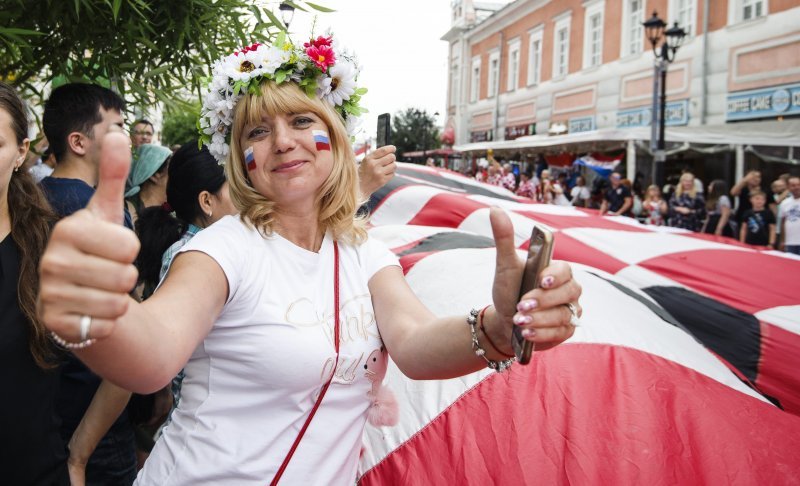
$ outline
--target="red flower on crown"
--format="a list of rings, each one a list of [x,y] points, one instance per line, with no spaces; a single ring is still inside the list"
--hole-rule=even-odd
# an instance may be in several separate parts
[[[334,52],[330,46],[324,45],[316,46],[312,45],[306,48],[306,54],[321,70],[325,71],[328,67],[333,65],[336,60]]]
[[[309,42],[304,43],[304,48],[308,49],[313,46],[318,48],[323,46],[327,47],[331,47],[332,43],[332,36],[324,37],[320,35],[317,39],[313,39]]]

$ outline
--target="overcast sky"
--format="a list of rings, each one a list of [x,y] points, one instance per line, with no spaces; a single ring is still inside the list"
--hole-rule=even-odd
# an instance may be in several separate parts
[[[394,113],[409,107],[424,109],[430,113],[439,112],[438,125],[444,124],[447,89],[447,43],[439,39],[450,28],[450,9],[448,0],[314,0],[318,4],[338,10],[333,13],[318,13],[315,33],[323,34],[329,27],[345,48],[356,53],[362,69],[358,84],[369,89],[362,102],[369,111],[365,116],[359,141],[367,136],[375,137],[377,116],[385,112]],[[307,13],[297,10],[289,29],[295,42],[303,40],[310,31],[314,13]]]

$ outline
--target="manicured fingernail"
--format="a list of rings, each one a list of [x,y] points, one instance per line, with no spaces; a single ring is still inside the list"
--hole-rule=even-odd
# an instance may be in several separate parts
[[[519,302],[517,306],[517,310],[521,312],[530,311],[538,306],[538,302],[534,299],[530,299],[528,300],[524,300]]]
[[[545,288],[550,288],[555,282],[555,280],[553,276],[547,276],[542,279],[542,286]]]
[[[535,330],[533,329],[526,328],[521,331],[521,334],[523,338],[529,338],[535,336]]]
[[[517,325],[528,324],[532,322],[532,318],[529,316],[524,315],[520,314],[515,314],[513,318],[513,322]]]

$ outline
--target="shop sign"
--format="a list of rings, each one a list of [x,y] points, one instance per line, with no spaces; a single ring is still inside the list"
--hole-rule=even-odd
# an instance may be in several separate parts
[[[535,134],[535,122],[530,124],[521,125],[506,127],[505,130],[505,140],[513,140],[520,137],[527,136]]]
[[[493,141],[493,130],[486,130],[484,131],[474,131],[470,133],[470,143]]]
[[[569,133],[574,133],[590,131],[595,130],[595,116],[588,116],[586,117],[573,118],[569,120],[568,129]]]
[[[729,94],[727,98],[726,120],[731,121],[774,117],[800,114],[800,84],[793,85],[744,91]]]
[[[622,128],[643,127],[650,126],[652,119],[652,107],[643,107],[618,111],[617,114],[617,127]],[[665,126],[680,126],[687,125],[689,120],[688,105],[688,100],[681,100],[667,103],[665,109]]]

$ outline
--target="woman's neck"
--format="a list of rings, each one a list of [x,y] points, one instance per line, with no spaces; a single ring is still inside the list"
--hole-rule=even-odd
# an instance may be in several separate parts
[[[0,195],[0,241],[4,240],[11,230],[10,213],[8,205],[8,196],[7,191]]]
[[[142,186],[139,195],[143,207],[161,206],[167,200],[165,188],[151,183]]]
[[[311,211],[307,213],[300,213],[280,211],[276,211],[276,216],[274,230],[284,238],[290,241],[300,247],[313,252],[318,252],[324,238],[324,232],[319,223],[318,218],[318,211]]]

